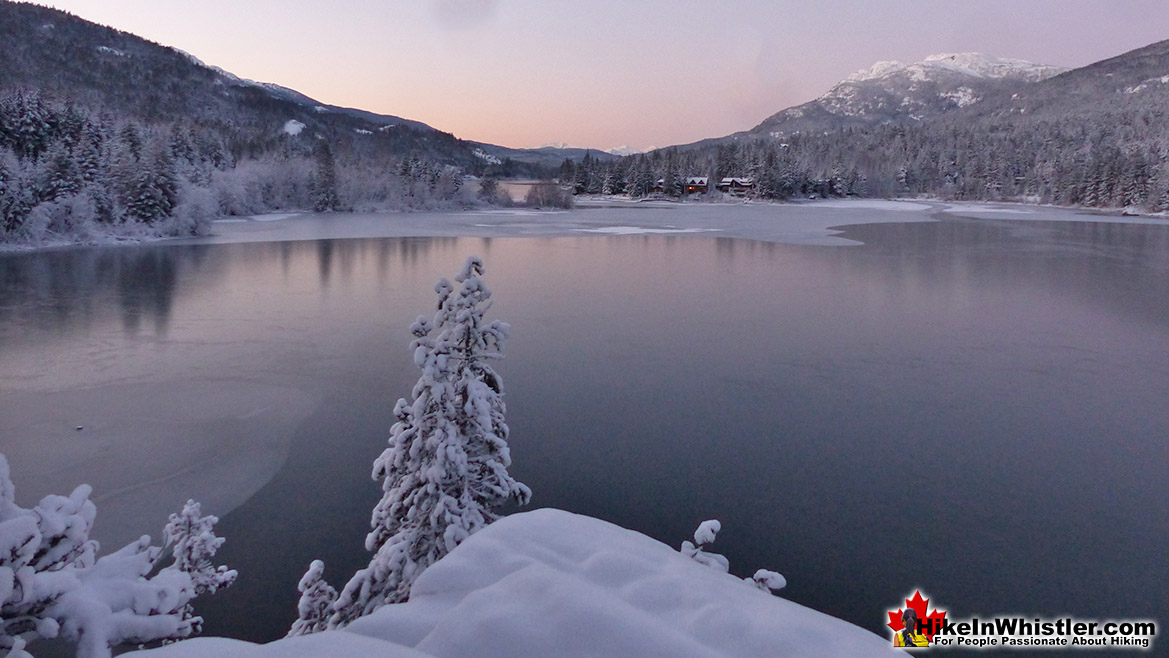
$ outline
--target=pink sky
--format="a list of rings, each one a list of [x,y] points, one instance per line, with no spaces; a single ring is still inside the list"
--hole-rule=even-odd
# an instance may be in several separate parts
[[[743,0],[697,2],[690,0],[201,0],[65,0],[41,3],[178,48],[245,78],[285,85],[321,101],[419,120],[465,138],[519,148],[564,143],[595,148],[667,146],[749,129],[776,111],[811,100],[851,73],[881,60],[915,61],[935,53],[976,51],[1052,65],[1081,66],[1169,37],[1169,15],[1162,0]]]

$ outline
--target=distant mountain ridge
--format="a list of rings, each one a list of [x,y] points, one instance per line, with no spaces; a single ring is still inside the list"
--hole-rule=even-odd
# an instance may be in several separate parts
[[[1065,72],[1064,68],[996,57],[979,53],[934,54],[918,62],[907,64],[894,61],[882,61],[849,76],[816,100],[777,112],[746,133],[779,137],[799,132],[838,130],[848,126],[928,120],[997,95],[1012,93],[1028,85]]]
[[[33,90],[116,116],[150,122],[219,125],[237,135],[239,141],[261,143],[279,138],[289,120],[304,124],[304,136],[324,136],[346,148],[351,145],[362,152],[386,152],[399,155],[414,154],[479,172],[492,156],[545,168],[557,167],[565,158],[583,157],[584,149],[567,152],[508,148],[460,139],[420,121],[324,103],[281,85],[252,81],[203,62],[197,56],[112,28],[99,25],[62,11],[28,3],[0,0],[0,93]],[[476,150],[491,156],[485,160]]]

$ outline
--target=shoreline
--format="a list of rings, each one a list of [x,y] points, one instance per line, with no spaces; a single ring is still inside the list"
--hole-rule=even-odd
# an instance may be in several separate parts
[[[279,211],[257,215],[213,219],[209,235],[184,237],[110,234],[77,241],[55,240],[39,244],[0,242],[0,255],[44,252],[82,247],[111,247],[185,244],[224,244],[332,239],[434,237],[563,237],[584,235],[695,234],[793,244],[847,246],[860,244],[839,236],[845,227],[868,224],[936,221],[949,217],[982,220],[1103,223],[1169,225],[1168,217],[1145,214],[1125,214],[1124,209],[1094,209],[1013,202],[949,201],[922,198],[797,200],[784,202],[749,201],[683,202],[661,199],[600,199],[587,197],[570,210],[541,210],[525,208],[490,208],[458,211],[317,213],[309,211]],[[606,222],[605,212],[613,210],[637,210],[638,224]],[[711,216],[731,209],[751,215],[751,223]],[[758,224],[779,218],[793,220],[780,224]],[[825,211],[835,212],[837,216],[823,217]]]

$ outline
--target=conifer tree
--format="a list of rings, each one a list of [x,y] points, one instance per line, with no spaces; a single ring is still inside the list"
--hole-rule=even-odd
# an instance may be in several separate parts
[[[238,574],[224,566],[213,566],[212,559],[226,539],[214,535],[214,525],[220,520],[214,515],[201,516],[201,503],[189,499],[180,513],[170,515],[168,523],[164,528],[163,535],[166,545],[172,547],[173,563],[170,567],[190,575],[196,594],[214,593],[233,584]]]
[[[483,315],[490,307],[491,293],[482,281],[483,265],[477,257],[470,257],[457,277],[458,291],[444,278],[434,286],[439,298],[433,322],[422,316],[412,325],[414,360],[423,373],[414,388],[412,400],[400,399],[394,409],[398,421],[391,430],[390,445],[374,463],[373,478],[383,480],[384,496],[373,511],[366,548],[375,554],[368,567],[357,572],[338,597],[328,626],[341,627],[387,603],[404,602],[409,596],[411,585],[422,571],[455,548],[466,537],[498,518],[497,508],[509,500],[524,504],[530,499],[530,489],[512,478],[506,470],[511,463],[501,379],[489,363],[501,357],[501,349],[510,327],[499,321],[486,322]]]
[[[334,211],[340,208],[337,191],[336,167],[333,152],[327,141],[320,140],[315,150],[316,170],[313,182],[313,209],[318,212]]]
[[[326,629],[328,620],[332,612],[337,596],[337,591],[323,579],[324,563],[320,560],[314,560],[298,585],[301,596],[298,603],[298,617],[286,637],[311,634]]]

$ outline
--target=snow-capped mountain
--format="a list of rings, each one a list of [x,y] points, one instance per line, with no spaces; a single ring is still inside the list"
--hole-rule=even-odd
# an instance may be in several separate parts
[[[1067,69],[976,53],[935,54],[910,64],[893,61],[882,61],[849,76],[818,99],[780,112],[770,117],[749,132],[754,134],[781,136],[799,132],[834,130],[851,125],[927,120],[956,109],[967,107],[994,95],[1011,93],[1024,86],[1063,73]]]
[[[623,145],[618,147],[607,149],[606,153],[618,156],[626,156],[633,155],[644,152],[654,150],[654,146],[647,149],[640,149],[626,145]]]

